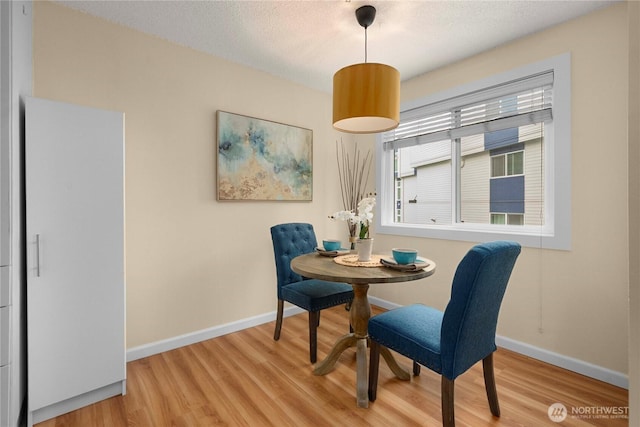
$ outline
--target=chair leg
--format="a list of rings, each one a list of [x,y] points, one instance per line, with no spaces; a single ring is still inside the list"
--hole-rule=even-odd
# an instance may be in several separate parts
[[[283,313],[284,301],[282,300],[278,300],[277,315],[275,328],[274,335],[274,340],[279,340],[282,325],[283,317]]]
[[[351,311],[352,301],[350,301],[345,304],[345,310],[347,311]],[[353,333],[354,331],[354,330],[351,324],[349,326],[349,333]]]
[[[455,427],[454,400],[454,380],[450,380],[443,375],[441,378],[441,401],[442,419],[443,427]]]
[[[499,417],[500,415],[500,411],[496,387],[494,374],[493,361],[493,352],[491,354],[483,359],[483,369],[484,375],[485,387],[490,408],[491,412],[494,416]]]
[[[368,393],[369,399],[372,402],[376,400],[379,367],[380,349],[380,344],[370,339],[370,357]]]
[[[419,364],[415,361],[413,361],[413,374],[414,376],[418,376],[420,375],[420,371],[421,369]]]
[[[309,311],[309,341],[310,357],[310,361],[313,365],[317,360],[317,329],[319,321],[319,311],[313,312]]]

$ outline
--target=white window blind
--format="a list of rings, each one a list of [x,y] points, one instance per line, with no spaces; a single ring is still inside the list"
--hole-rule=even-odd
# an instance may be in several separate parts
[[[383,147],[385,151],[450,139],[454,139],[481,133],[490,132],[551,120],[552,114],[553,70],[538,74],[444,100],[402,112],[399,126],[395,129],[382,134]]]

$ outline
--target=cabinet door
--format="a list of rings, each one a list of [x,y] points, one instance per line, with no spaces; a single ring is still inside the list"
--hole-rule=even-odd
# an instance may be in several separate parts
[[[27,289],[28,392],[30,412],[125,379],[125,320],[123,187],[124,121],[123,114],[28,97],[26,101],[26,130],[25,165],[28,280]]]

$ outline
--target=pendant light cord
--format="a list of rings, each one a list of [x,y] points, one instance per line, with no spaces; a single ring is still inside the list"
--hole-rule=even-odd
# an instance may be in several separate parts
[[[367,27],[365,27],[365,57],[365,61],[363,62],[367,63]]]

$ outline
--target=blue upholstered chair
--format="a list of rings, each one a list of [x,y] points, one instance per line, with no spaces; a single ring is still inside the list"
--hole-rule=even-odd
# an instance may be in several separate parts
[[[458,266],[453,280],[450,300],[444,312],[419,304],[394,309],[371,318],[368,327],[368,333],[371,340],[369,382],[369,400],[376,401],[380,344],[413,360],[413,375],[419,375],[421,364],[441,375],[441,385],[442,417],[444,426],[454,426],[454,380],[479,361],[483,361],[485,387],[491,412],[495,417],[500,415],[493,370],[493,353],[496,349],[495,336],[499,309],[513,268],[521,249],[519,243],[504,241],[476,245],[467,253]]]
[[[317,245],[315,233],[311,224],[303,223],[287,223],[271,227],[271,233],[274,251],[277,276],[277,292],[278,304],[274,340],[279,340],[283,317],[284,301],[289,302],[308,311],[309,315],[309,331],[310,359],[311,363],[315,363],[317,359],[317,328],[320,322],[320,310],[342,304],[350,304],[354,296],[352,287],[345,283],[338,283],[304,278],[293,271],[290,266],[291,260],[300,255],[314,252]]]

